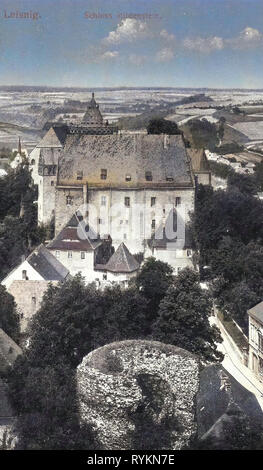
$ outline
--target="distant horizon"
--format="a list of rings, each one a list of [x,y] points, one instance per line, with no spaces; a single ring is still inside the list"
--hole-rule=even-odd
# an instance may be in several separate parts
[[[180,86],[147,86],[149,85],[141,86],[133,86],[135,85],[128,86],[124,85],[116,86],[78,86],[70,85],[66,86],[46,85],[4,85],[0,84],[0,89],[5,89],[12,88],[16,89],[21,88],[49,89],[72,90],[86,90],[91,92],[94,90],[109,90],[118,90],[122,89],[133,90],[131,89],[138,90],[148,89],[155,90],[169,90],[167,89],[176,90],[197,90],[202,91],[206,90],[211,91],[249,91],[254,92],[259,91],[263,92],[263,88],[253,88],[231,87],[202,87],[186,86],[188,87]]]

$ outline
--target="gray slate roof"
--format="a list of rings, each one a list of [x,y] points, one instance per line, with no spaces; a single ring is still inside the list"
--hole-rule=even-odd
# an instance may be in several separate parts
[[[39,148],[62,148],[66,139],[67,129],[66,127],[58,127],[52,126],[48,131],[36,147]]]
[[[248,314],[250,315],[263,324],[263,301],[262,301],[252,308],[248,310]]]
[[[128,249],[124,243],[121,243],[115,252],[111,257],[105,267],[106,270],[109,271],[117,273],[130,273],[135,271],[139,269],[139,264],[132,254],[130,253]]]
[[[22,354],[22,350],[13,340],[10,336],[8,336],[0,327],[0,372],[5,372],[8,367],[13,365],[18,355]]]
[[[52,254],[44,245],[40,245],[27,259],[28,263],[42,276],[44,280],[57,281],[61,281],[65,279],[69,273],[68,269],[64,267],[64,265],[54,256]]]
[[[90,187],[116,187],[120,188],[149,187],[179,187],[183,186],[192,187],[193,183],[190,171],[190,161],[181,135],[173,135],[169,136],[159,135],[131,134],[96,135],[82,135],[68,134],[61,155],[59,167],[59,185],[82,185],[87,182]],[[101,169],[107,169],[107,179],[101,180]],[[145,172],[152,172],[152,181],[146,181]],[[83,178],[79,181],[76,176],[79,170],[83,171]],[[130,175],[129,181],[126,181],[126,175]]]
[[[51,242],[47,246],[48,249],[53,250],[78,251],[92,251],[102,244],[102,240],[101,240],[96,232],[81,219],[84,219],[75,212],[67,224]]]

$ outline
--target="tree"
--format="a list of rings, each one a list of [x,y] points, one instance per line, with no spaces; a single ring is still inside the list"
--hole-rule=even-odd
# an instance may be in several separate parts
[[[160,134],[179,135],[183,132],[179,130],[177,125],[175,122],[164,119],[154,119],[150,120],[148,125],[147,128],[147,133],[150,134]]]
[[[109,288],[103,291],[97,290],[93,284],[86,286],[81,276],[76,276],[59,285],[50,285],[44,296],[41,308],[32,319],[30,327],[30,343],[23,358],[18,359],[9,378],[10,397],[19,419],[20,438],[17,448],[36,449],[61,449],[92,448],[96,445],[90,430],[83,430],[78,421],[78,405],[75,378],[76,367],[90,351],[113,341],[144,338],[147,330],[147,301],[134,286],[125,290],[119,287]]]
[[[236,173],[232,172],[234,173],[230,173],[227,180],[227,184],[229,188],[231,188],[231,186],[237,187],[240,192],[251,195],[255,195],[257,193],[258,189],[258,185],[256,180],[253,176],[240,174]]]
[[[155,320],[158,310],[160,302],[166,294],[168,288],[173,281],[173,272],[172,268],[168,264],[161,261],[157,260],[153,257],[149,257],[146,261],[140,270],[136,278],[136,285],[140,292],[149,302],[148,307],[149,317],[151,321]]]
[[[185,125],[183,129],[187,139],[190,141],[192,147],[197,148],[207,148],[213,150],[217,146],[219,141],[218,138],[218,134],[216,124],[212,123],[205,119],[200,120],[198,119],[192,119]]]
[[[212,361],[221,361],[223,356],[217,349],[216,343],[222,341],[219,331],[216,327],[210,325],[208,319],[211,313],[212,307],[212,301],[210,295],[200,288],[199,275],[188,267],[180,272],[173,284],[169,288],[166,295],[161,302],[157,319],[153,327],[153,338],[163,342],[181,347],[200,356],[202,359]]]
[[[13,298],[6,290],[5,286],[0,285],[0,302],[1,306],[0,315],[0,328],[15,341],[18,341],[19,337],[19,316],[16,310],[16,306]]]

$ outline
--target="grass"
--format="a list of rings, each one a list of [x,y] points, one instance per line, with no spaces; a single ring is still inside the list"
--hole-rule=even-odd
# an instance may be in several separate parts
[[[225,319],[223,314],[220,312],[217,313],[219,319],[223,325],[228,334],[230,335],[240,350],[243,351],[243,348],[248,348],[248,342],[245,337],[239,329],[232,320],[233,319]]]

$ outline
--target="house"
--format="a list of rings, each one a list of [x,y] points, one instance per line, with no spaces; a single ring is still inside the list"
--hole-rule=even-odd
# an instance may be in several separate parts
[[[48,281],[62,281],[68,276],[69,272],[51,252],[43,245],[41,245],[36,249],[23,261],[7,275],[1,283],[6,286],[7,290],[8,290],[13,281],[21,280],[26,281],[31,280],[35,280],[39,281],[43,280]],[[25,290],[27,285],[25,284]]]
[[[263,382],[263,301],[252,308],[248,310],[249,324],[249,360],[248,364],[249,368],[253,371],[259,380]]]
[[[93,282],[95,278],[94,275],[94,265],[105,263],[109,258],[111,254],[111,242],[110,238],[104,239],[100,239],[99,235],[89,226],[85,222],[80,214],[76,213],[70,218],[69,221],[53,240],[47,246],[47,248],[52,255],[65,267],[72,276],[80,272],[87,282]],[[87,226],[89,230],[86,232]]]
[[[53,254],[42,245],[41,245],[6,276],[2,282],[6,287],[9,293],[13,296],[20,314],[20,325],[22,333],[26,331],[29,321],[39,308],[44,294],[47,289],[50,282],[55,284],[66,279],[69,274],[68,269],[60,263]]]
[[[111,127],[104,121],[93,94],[82,122],[78,124],[69,124],[59,128],[51,127],[38,145],[34,160],[36,180],[38,187],[38,223],[48,223],[55,215],[55,232],[57,236],[76,212],[81,211],[83,218],[88,217],[89,223],[102,239],[105,235],[110,235],[115,251],[123,241],[131,253],[145,253],[145,240],[151,236],[152,227],[159,224],[165,211],[180,204],[185,211],[185,221],[189,220],[189,212],[194,210],[195,184],[191,162],[181,135],[149,135],[141,133],[120,133],[116,127]]]
[[[126,287],[130,279],[136,276],[140,266],[138,261],[135,258],[129,251],[125,244],[121,243],[117,249],[112,255],[108,262],[104,265],[98,264],[94,266],[96,276],[98,273],[102,274],[102,281],[114,282],[122,285]],[[101,283],[98,275],[96,280],[98,280],[100,285]]]
[[[77,213],[72,216],[70,220],[58,235],[47,245],[47,249],[66,267],[72,276],[81,273],[87,283],[97,281],[98,285],[113,282],[121,283],[126,285],[129,279],[134,276],[139,268],[139,264],[129,251],[125,244],[121,243],[115,252],[110,237],[102,238],[87,224],[80,214]]]
[[[193,172],[195,177],[196,184],[211,185],[211,172],[209,166],[208,160],[205,152],[204,149],[199,149],[189,148],[188,147],[187,152],[191,160]]]

